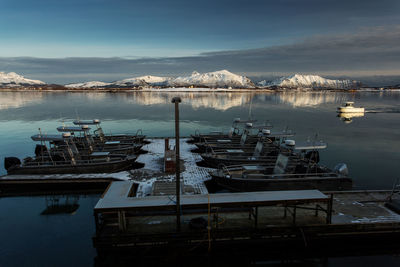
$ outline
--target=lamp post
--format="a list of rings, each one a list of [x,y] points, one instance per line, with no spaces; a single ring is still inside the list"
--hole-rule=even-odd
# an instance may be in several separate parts
[[[181,98],[179,97],[174,97],[171,102],[175,104],[175,150],[176,158],[175,162],[176,170],[176,212],[177,220],[176,224],[177,228],[177,232],[180,232],[181,226],[180,215],[181,211],[180,208],[180,162],[179,131],[179,103],[181,103]]]

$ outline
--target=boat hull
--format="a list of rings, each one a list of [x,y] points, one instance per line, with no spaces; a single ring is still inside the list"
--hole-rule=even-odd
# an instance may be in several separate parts
[[[234,165],[255,164],[264,164],[268,163],[268,159],[261,157],[262,158],[256,157],[243,157],[233,158],[235,157],[229,158],[221,158],[209,156],[207,156],[203,154],[204,155],[201,155],[204,161],[209,167],[218,168],[218,166],[222,164],[227,166]],[[275,163],[276,159],[275,157],[275,160],[272,160],[273,163]]]
[[[316,189],[324,191],[351,190],[353,185],[351,178],[345,177],[322,177],[288,178],[264,179],[257,179],[229,178],[212,175],[212,180],[222,187],[235,192],[269,191],[288,190],[303,190]]]
[[[338,110],[339,113],[364,113],[365,111],[365,109],[363,108],[346,107],[339,107]]]
[[[94,173],[110,173],[122,171],[132,169],[133,164],[136,160],[137,156],[132,156],[126,159],[107,162],[95,162],[88,164],[80,164],[74,165],[70,164],[50,165],[20,166],[14,166],[8,169],[7,171],[9,175],[22,174],[71,174]]]

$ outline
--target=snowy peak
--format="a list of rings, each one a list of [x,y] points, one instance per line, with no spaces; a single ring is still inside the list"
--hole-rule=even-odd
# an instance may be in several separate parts
[[[143,86],[158,86],[167,85],[171,78],[167,77],[163,77],[147,75],[145,76],[137,77],[125,79],[120,81],[117,81],[111,84],[112,85],[119,87]]]
[[[197,72],[193,72],[191,76],[182,77],[178,77],[172,81],[173,85],[178,86],[197,86],[218,87],[222,87],[245,88],[250,88],[255,86],[248,77],[242,76],[234,74],[226,70],[221,70],[219,71],[211,72],[202,74]]]
[[[137,79],[145,81],[145,82],[150,84],[163,83],[168,81],[172,79],[169,77],[163,77],[147,75],[148,76],[143,76],[135,78]]]
[[[89,81],[91,82],[78,83],[65,85],[65,87],[70,88],[98,88],[105,87],[110,85],[110,83],[101,82],[97,81]]]
[[[282,77],[272,81],[262,81],[258,83],[259,86],[264,87],[272,87],[274,86],[286,88],[302,88],[323,89],[347,89],[356,88],[360,86],[360,82],[356,81],[348,80],[335,80],[327,79],[317,75],[307,75],[296,74],[286,77]]]
[[[6,72],[0,72],[0,84],[1,86],[5,86],[9,85],[12,86],[31,85],[45,85],[45,83],[39,80],[34,80],[28,79],[14,72],[4,73]]]

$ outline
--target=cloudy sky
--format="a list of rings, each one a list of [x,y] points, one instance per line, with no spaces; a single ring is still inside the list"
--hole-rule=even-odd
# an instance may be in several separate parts
[[[144,74],[178,76],[188,74],[194,70],[203,72],[225,69],[252,77],[270,77],[290,74],[294,72],[316,74],[334,77],[400,76],[400,0],[245,0],[204,0],[200,1],[180,0],[135,0],[34,0],[0,0],[0,71],[13,71],[29,77],[49,82],[63,83],[93,80],[111,81]]]

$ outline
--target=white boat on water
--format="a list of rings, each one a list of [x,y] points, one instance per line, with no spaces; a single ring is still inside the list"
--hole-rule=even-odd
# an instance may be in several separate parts
[[[354,107],[354,102],[347,102],[342,106],[337,108],[337,112],[342,113],[364,113],[365,111],[365,109],[361,107]]]

